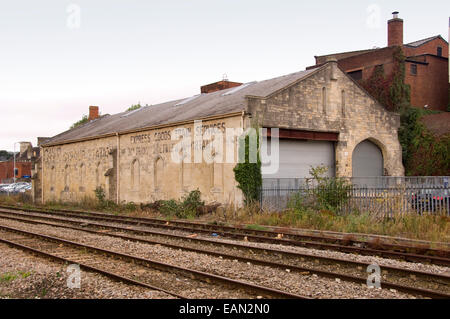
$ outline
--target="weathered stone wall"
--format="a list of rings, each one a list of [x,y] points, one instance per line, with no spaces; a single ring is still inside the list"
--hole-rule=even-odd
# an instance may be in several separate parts
[[[86,197],[95,198],[95,187],[101,187],[106,191],[107,199],[120,202],[148,203],[163,199],[178,199],[197,189],[201,191],[203,199],[207,202],[238,203],[242,202],[242,194],[236,187],[233,169],[235,164],[225,162],[226,156],[226,146],[224,150],[224,163],[208,163],[204,160],[200,163],[194,163],[194,147],[204,148],[208,141],[196,146],[192,136],[191,153],[191,163],[177,163],[172,160],[171,153],[173,146],[180,141],[171,139],[175,129],[185,128],[194,133],[194,123],[185,125],[168,127],[87,141],[48,147],[43,148],[44,179],[43,177],[44,201],[58,200],[67,201],[78,201]],[[242,117],[238,116],[203,122],[203,131],[211,127],[215,127],[222,131],[226,141],[225,128],[242,128]],[[234,157],[237,158],[237,150],[234,148]]]
[[[195,163],[194,156],[195,148],[204,148],[209,141],[204,141],[202,145],[194,145],[194,123],[190,124],[124,135],[120,139],[120,201],[151,202],[161,199],[176,199],[181,198],[193,190],[199,189],[204,200],[208,202],[235,203],[241,201],[241,194],[236,188],[233,169],[235,164],[231,163],[207,163],[203,158],[202,163]],[[192,135],[191,158],[190,163],[177,163],[172,160],[171,151],[180,140],[172,140],[174,129],[187,128]],[[217,127],[223,134],[225,141],[225,128],[241,128],[242,117],[233,117],[203,122],[203,131],[210,127]],[[226,157],[226,149],[224,149],[224,162]],[[235,148],[234,155],[238,153]]]
[[[249,110],[257,121],[265,127],[281,128],[340,133],[338,142],[336,146],[336,176],[352,176],[352,157],[353,151],[358,144],[367,138],[379,146],[383,154],[385,175],[390,176],[400,176],[404,174],[404,169],[402,165],[402,154],[397,132],[400,122],[399,115],[389,112],[337,67],[337,63],[332,62],[307,78],[264,99],[254,98],[249,98]]]
[[[73,202],[81,200],[86,197],[95,197],[94,190],[98,187],[102,187],[105,191],[107,199],[115,200],[116,194],[111,192],[111,184],[115,186],[114,173],[114,152],[117,148],[117,139],[114,137],[110,137],[76,143],[67,144],[41,148],[41,155],[43,173],[42,184],[44,201],[60,201]]]
[[[172,160],[171,150],[179,141],[172,140],[174,130],[182,128],[195,132],[194,122],[179,126],[171,126],[81,142],[43,147],[41,152],[42,160],[42,178],[41,183],[44,201],[58,200],[67,201],[79,201],[86,197],[93,198],[96,187],[102,187],[105,191],[108,199],[118,202],[147,203],[162,199],[179,199],[197,188],[201,191],[203,199],[207,202],[234,203],[239,205],[242,201],[242,194],[237,188],[233,170],[237,157],[237,146],[233,147],[234,159],[232,163],[208,163],[203,160],[199,163],[194,163],[194,150],[199,147],[203,150],[208,141],[198,145],[192,141],[191,146],[191,163],[177,163]],[[336,145],[336,176],[352,176],[352,155],[355,148],[359,143],[368,139],[378,145],[383,153],[385,175],[400,176],[404,174],[401,158],[401,148],[397,135],[399,124],[399,116],[386,110],[337,67],[337,63],[328,63],[307,78],[291,85],[265,98],[248,98],[248,111],[253,118],[239,116],[219,118],[203,122],[204,129],[215,127],[225,135],[225,128],[248,128],[254,120],[267,127],[339,133],[339,140]],[[223,159],[228,158],[225,146]]]

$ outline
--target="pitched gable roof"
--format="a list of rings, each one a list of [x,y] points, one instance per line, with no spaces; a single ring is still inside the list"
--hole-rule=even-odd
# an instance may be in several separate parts
[[[43,145],[44,146],[97,137],[112,134],[154,127],[161,125],[183,122],[240,112],[245,110],[247,106],[246,97],[250,96],[265,97],[289,85],[307,77],[321,68],[315,68],[286,75],[263,81],[247,83],[239,87],[200,95],[195,98],[187,98],[144,107],[133,111],[120,113],[113,115],[106,115],[80,126],[57,135],[46,141]]]
[[[441,39],[446,42],[448,42],[444,39],[439,35],[438,35],[436,36],[435,36],[427,38],[413,42],[406,44],[405,45],[405,46],[414,47],[418,47],[423,45],[433,40],[437,39]]]

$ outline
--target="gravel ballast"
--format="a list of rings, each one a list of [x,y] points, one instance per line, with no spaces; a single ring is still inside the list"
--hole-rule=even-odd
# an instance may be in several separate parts
[[[232,278],[264,285],[273,288],[317,298],[415,298],[410,295],[385,289],[370,289],[365,285],[346,282],[335,279],[322,278],[315,275],[294,273],[268,267],[254,265],[210,256],[203,254],[172,249],[158,245],[152,245],[132,242],[107,236],[101,236],[84,232],[44,225],[33,225],[9,220],[1,219],[1,223],[6,226],[16,227],[25,230],[32,231],[79,242],[103,248],[151,259],[162,261],[176,265],[213,273]],[[264,245],[252,243],[251,245]]]
[[[81,270],[81,277],[80,288],[68,288],[67,281],[70,274],[67,266],[62,263],[54,262],[42,257],[37,257],[18,249],[12,248],[5,244],[0,243],[1,258],[0,259],[0,298],[6,299],[10,298],[43,299],[170,299],[174,297],[161,292],[126,284],[112,280],[102,275]]]

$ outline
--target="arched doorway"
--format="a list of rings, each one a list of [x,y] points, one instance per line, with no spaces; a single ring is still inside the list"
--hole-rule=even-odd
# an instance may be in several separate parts
[[[352,159],[352,171],[353,177],[368,177],[383,176],[384,169],[384,165],[383,156],[381,149],[375,144],[369,140],[365,140],[356,146],[353,152]]]

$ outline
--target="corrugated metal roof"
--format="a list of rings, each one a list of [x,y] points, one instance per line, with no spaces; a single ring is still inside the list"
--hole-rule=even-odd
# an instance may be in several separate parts
[[[246,96],[254,96],[265,97],[305,77],[319,69],[319,68],[298,72],[264,81],[260,81],[236,91],[235,88],[200,95],[196,98],[189,101],[185,98],[182,99],[144,107],[138,112],[124,112],[113,115],[107,115],[78,127],[55,136],[45,142],[44,146],[49,144],[62,143],[75,140],[90,138],[98,136],[135,130],[161,125],[211,117],[221,115],[229,114],[242,111],[246,109]],[[231,91],[235,90],[234,94],[224,95],[224,93]]]

